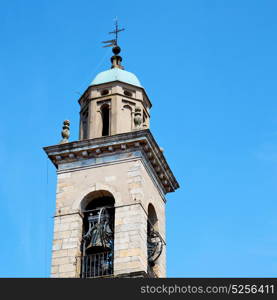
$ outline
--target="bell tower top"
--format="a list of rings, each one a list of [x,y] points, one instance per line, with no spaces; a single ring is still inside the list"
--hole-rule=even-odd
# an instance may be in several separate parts
[[[150,123],[150,109],[152,105],[145,91],[136,75],[125,70],[121,63],[123,58],[118,54],[122,51],[118,44],[118,33],[125,29],[119,29],[117,20],[113,31],[109,34],[115,34],[115,39],[104,41],[105,47],[112,47],[113,56],[111,58],[111,68],[96,75],[96,76],[79,100],[80,108],[80,122],[79,139],[83,140],[119,134],[138,130],[149,129]]]

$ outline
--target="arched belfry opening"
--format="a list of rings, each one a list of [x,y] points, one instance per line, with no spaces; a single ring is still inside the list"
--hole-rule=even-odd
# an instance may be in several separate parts
[[[107,191],[96,191],[87,195],[83,200],[81,204],[81,209],[83,216],[83,228],[81,248],[82,257],[81,262],[81,278],[87,278],[113,275],[114,243],[114,206],[115,200],[111,193]]]
[[[150,203],[148,206],[148,210],[147,231],[147,248],[148,268],[148,272],[151,277],[156,277],[156,275],[154,271],[156,263],[162,252],[164,243],[159,233],[158,222],[158,220],[156,212],[154,206]]]
[[[110,135],[110,108],[108,104],[105,104],[101,106],[102,125],[102,136],[106,136]]]

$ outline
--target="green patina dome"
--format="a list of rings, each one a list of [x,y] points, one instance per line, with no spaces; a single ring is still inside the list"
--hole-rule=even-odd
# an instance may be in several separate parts
[[[106,71],[100,72],[94,79],[89,86],[96,85],[114,81],[119,81],[123,82],[140,87],[142,87],[140,82],[137,77],[133,73],[117,68],[113,68]]]

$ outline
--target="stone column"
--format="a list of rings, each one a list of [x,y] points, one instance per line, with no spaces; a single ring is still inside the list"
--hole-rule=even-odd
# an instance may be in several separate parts
[[[114,256],[114,275],[145,271],[147,273],[147,219],[144,211],[141,205],[138,203],[136,204],[126,205],[121,207],[117,207],[115,211],[115,233]]]

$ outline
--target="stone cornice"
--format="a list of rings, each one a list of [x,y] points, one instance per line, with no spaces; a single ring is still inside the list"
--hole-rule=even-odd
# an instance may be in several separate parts
[[[92,139],[76,141],[45,147],[43,148],[54,165],[58,168],[60,164],[82,160],[84,160],[95,157],[99,157],[113,154],[128,150],[129,151],[135,151],[140,150],[147,159],[156,178],[160,184],[165,194],[169,192],[174,192],[179,186],[161,150],[157,144],[149,129],[142,130],[108,136]]]

